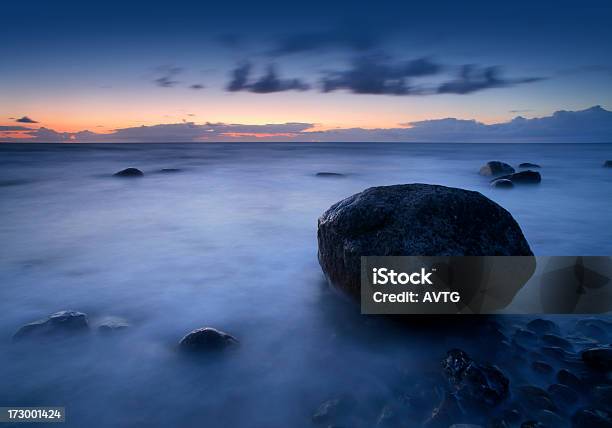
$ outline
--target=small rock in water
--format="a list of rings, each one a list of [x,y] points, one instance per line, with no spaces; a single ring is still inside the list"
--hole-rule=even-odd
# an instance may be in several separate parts
[[[129,168],[122,170],[114,174],[114,176],[119,177],[140,177],[144,176],[144,173],[140,170],[136,168]]]
[[[603,165],[603,167],[608,168],[612,168],[612,160],[606,160]]]
[[[558,414],[552,411],[548,410],[543,410],[538,412],[536,416],[537,420],[542,423],[544,427],[551,428],[563,428],[569,425],[568,421],[567,421]]]
[[[520,427],[521,428],[548,428],[538,421],[533,420],[529,420],[524,422],[523,422]]]
[[[598,347],[594,348],[591,348],[583,351],[581,355],[582,359],[586,365],[597,370],[608,371],[612,370],[612,347]]]
[[[558,409],[552,400],[550,395],[544,390],[538,387],[531,385],[525,385],[518,388],[519,396],[521,403],[527,406],[527,408],[534,410],[542,410],[540,409],[555,411]]]
[[[527,170],[516,173],[501,176],[493,180],[492,179],[492,183],[497,180],[505,179],[509,180],[514,184],[536,184],[541,182],[541,176],[539,172],[530,170]]]
[[[181,349],[191,351],[209,351],[220,350],[238,343],[237,339],[229,334],[210,327],[206,327],[194,330],[182,338],[179,343]]]
[[[117,317],[108,317],[99,322],[97,328],[100,333],[110,333],[127,329],[129,327],[129,323],[125,320],[121,318]]]
[[[502,188],[506,189],[515,187],[512,181],[507,179],[499,179],[497,180],[496,180],[491,183],[491,187],[496,188]]]
[[[552,373],[553,369],[548,363],[541,361],[534,361],[531,366],[533,370],[540,373],[547,374]]]
[[[544,334],[542,337],[542,341],[552,346],[561,348],[566,351],[573,352],[574,350],[573,345],[567,340],[559,336],[552,334]]]
[[[601,409],[589,408],[588,408],[577,411],[572,418],[572,428],[612,428],[612,413],[609,411]]]
[[[560,405],[560,407],[564,407],[569,405],[573,405],[577,402],[579,398],[578,393],[569,387],[565,385],[559,384],[553,384],[548,387],[548,391],[556,403]]]
[[[177,173],[182,171],[181,169],[175,168],[164,168],[158,171],[161,173]]]
[[[590,338],[602,341],[606,339],[608,335],[606,332],[612,330],[612,323],[605,320],[589,317],[591,318],[584,318],[580,319],[576,322],[575,329],[578,332]]]
[[[499,161],[490,161],[480,168],[479,174],[485,176],[493,176],[507,174],[511,174],[515,172],[515,169],[510,165],[506,163]]]
[[[477,363],[468,356],[464,351],[457,349],[453,349],[448,352],[446,357],[442,362],[442,368],[453,391],[455,396],[461,401],[465,401],[472,405],[485,405],[489,407],[495,406],[503,401],[507,398],[509,390],[509,380],[498,368],[492,365]]]
[[[317,178],[318,177],[344,177],[345,175],[340,173],[328,172],[320,172],[316,173]]]
[[[61,334],[66,334],[81,333],[89,330],[88,318],[86,314],[79,312],[66,310],[55,313],[44,319],[38,320],[23,326],[13,335],[13,340],[18,341],[27,337],[32,337],[36,336],[41,337],[55,337]]]
[[[544,334],[548,334],[552,333],[559,334],[560,332],[559,327],[552,321],[538,318],[531,321],[526,325],[526,329],[541,335]]]
[[[524,163],[519,164],[519,168],[540,168],[542,167],[538,164],[526,162]]]
[[[559,383],[567,386],[577,391],[581,391],[584,390],[584,384],[581,379],[576,376],[576,375],[565,369],[561,369],[557,374],[556,378]]]

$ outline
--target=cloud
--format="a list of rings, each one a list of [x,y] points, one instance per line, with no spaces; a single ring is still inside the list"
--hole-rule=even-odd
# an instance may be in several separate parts
[[[32,119],[27,116],[23,116],[23,117],[16,119],[15,118],[15,122],[22,123],[27,123],[34,124],[39,122]]]
[[[193,84],[188,88],[196,90],[204,89],[205,87],[204,85],[200,84]]]
[[[62,133],[46,128],[18,130],[0,128],[0,141],[19,142],[194,142],[255,141],[323,141],[410,142],[612,142],[612,112],[598,106],[580,111],[558,111],[550,116],[528,119],[519,116],[507,122],[487,124],[473,120],[447,118],[410,122],[399,127],[370,129],[358,128],[342,128],[320,131],[314,130],[314,124],[306,122],[293,122],[274,124],[243,124],[209,123],[198,124],[191,122],[164,124],[117,129],[109,133],[96,133],[87,130],[75,133]],[[18,138],[10,131],[21,131]]]
[[[468,94],[487,89],[505,87],[526,83],[532,83],[542,80],[544,78],[536,77],[509,79],[501,77],[501,71],[499,67],[479,67],[475,65],[465,65],[461,67],[459,75],[456,79],[443,83],[437,87],[437,93],[442,94]]]
[[[231,73],[232,77],[226,88],[229,91],[235,92],[236,91],[240,91],[248,87],[248,83],[249,75],[251,71],[251,63],[245,62],[235,68]]]
[[[180,83],[176,78],[183,70],[182,68],[173,66],[161,66],[156,69],[156,74],[160,76],[154,79],[154,83],[158,86],[166,88],[173,87]]]
[[[278,37],[276,45],[269,53],[277,56],[314,51],[318,51],[333,48],[346,48],[358,51],[362,51],[370,49],[378,45],[380,40],[361,26],[356,29],[353,27],[330,31],[307,32]]]
[[[0,132],[4,132],[23,131],[32,131],[32,128],[30,128],[22,126],[14,126],[10,125],[8,126],[4,126],[0,125]],[[26,122],[29,123],[31,122]]]
[[[283,79],[278,76],[274,65],[269,65],[266,73],[254,81],[250,81],[250,76],[252,68],[251,64],[247,62],[240,65],[233,70],[231,74],[232,77],[226,88],[230,92],[243,91],[248,91],[260,94],[264,94],[294,90],[301,91],[308,90],[311,86],[297,78],[291,79]]]
[[[326,73],[321,82],[323,92],[330,92],[343,89],[358,94],[408,95],[425,93],[422,88],[412,86],[408,79],[416,77],[432,76],[441,72],[444,67],[428,58],[421,58],[405,61],[393,61],[386,55],[376,54],[361,57],[354,59],[350,68],[343,71],[332,71]]]

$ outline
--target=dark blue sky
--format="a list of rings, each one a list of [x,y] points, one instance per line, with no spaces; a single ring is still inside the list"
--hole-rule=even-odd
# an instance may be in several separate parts
[[[472,118],[486,122],[506,120],[518,114],[530,117],[545,115],[559,109],[583,109],[597,104],[612,108],[612,7],[610,1],[418,2],[235,2],[202,2],[36,1],[3,3],[0,54],[0,126],[25,115],[45,126],[62,131],[92,130],[106,133],[116,128],[188,121],[256,124],[295,122],[313,123],[322,129],[337,127],[392,127],[404,122],[443,117]]]

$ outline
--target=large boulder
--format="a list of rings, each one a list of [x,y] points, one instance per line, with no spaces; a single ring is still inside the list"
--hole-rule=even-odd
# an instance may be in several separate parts
[[[45,339],[62,335],[68,335],[85,332],[89,330],[88,318],[86,314],[81,312],[64,310],[53,314],[43,319],[32,322],[21,327],[13,336],[13,341],[19,341],[28,338],[32,338],[36,337]]]
[[[490,161],[480,168],[479,174],[486,176],[495,176],[505,174],[511,174],[515,172],[515,169],[510,165],[506,163],[499,161]]]
[[[318,219],[318,258],[323,271],[330,283],[356,297],[360,297],[360,256],[366,256],[533,256],[531,250],[518,224],[504,208],[477,192],[435,185],[421,184],[406,184],[368,188],[333,205]]]

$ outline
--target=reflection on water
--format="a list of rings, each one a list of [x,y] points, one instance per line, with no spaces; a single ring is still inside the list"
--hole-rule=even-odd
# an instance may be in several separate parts
[[[453,339],[444,339],[445,327],[437,327],[435,335],[377,318],[359,317],[357,308],[326,288],[316,258],[316,219],[330,204],[370,186],[414,182],[441,184],[480,191],[509,210],[519,222],[534,252],[539,255],[612,254],[612,232],[609,227],[612,173],[600,166],[612,156],[611,145],[569,145],[315,144],[256,144],[146,145],[0,145],[0,297],[0,405],[67,405],[67,426],[140,426],[311,426],[311,413],[325,398],[348,391],[376,412],[401,380],[401,373],[433,371]],[[96,334],[43,347],[32,344],[10,345],[10,337],[20,325],[62,309],[76,309],[89,314],[92,325],[110,315],[127,319],[132,327],[111,337]],[[186,360],[176,355],[176,343],[187,331],[206,325],[217,327],[241,339],[240,348],[221,357]],[[477,171],[484,162],[497,159],[510,163],[533,162],[543,165],[541,185],[504,191],[491,189]],[[110,174],[132,165],[146,172],[143,179],[117,179]],[[315,177],[318,171],[346,173],[347,177]],[[169,174],[156,173],[163,168],[181,168],[181,172]]]

